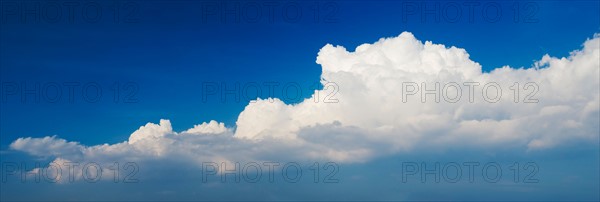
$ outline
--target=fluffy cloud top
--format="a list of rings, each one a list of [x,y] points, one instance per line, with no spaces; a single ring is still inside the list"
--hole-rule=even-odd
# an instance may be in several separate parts
[[[435,144],[439,146],[451,146],[459,144],[490,145],[513,143],[533,149],[553,146],[563,141],[598,138],[599,62],[598,34],[594,39],[586,41],[582,50],[574,51],[569,58],[556,58],[546,55],[530,69],[514,69],[507,66],[496,69],[490,73],[482,73],[480,64],[470,60],[467,52],[463,49],[419,41],[410,33],[406,32],[395,38],[381,39],[373,44],[362,44],[353,53],[340,46],[325,45],[318,54],[317,62],[323,66],[322,81],[335,83],[339,86],[338,103],[312,102],[313,97],[297,105],[286,105],[281,102],[271,103],[263,101],[249,104],[238,118],[236,137],[259,139],[267,136],[297,139],[302,129],[320,124],[340,123],[345,127],[356,127],[365,132],[364,137],[370,140],[385,142],[396,148],[409,148],[418,144]],[[435,89],[435,83],[440,83],[440,95],[444,85],[453,83],[460,84],[462,98],[454,104],[441,98],[439,103],[435,101],[434,95],[425,95],[426,101],[422,102],[420,93],[406,98],[408,102],[402,102],[403,83],[415,82],[421,91]],[[484,99],[495,96],[495,90],[490,90],[484,96],[483,85],[496,82],[502,89],[500,101],[493,103]],[[473,103],[469,102],[469,87],[462,85],[468,82],[474,82],[480,85],[474,87]],[[519,85],[519,97],[515,103],[515,94],[510,89],[516,81]],[[522,103],[524,98],[539,101],[536,103]],[[532,86],[525,86],[531,82],[538,85]],[[452,95],[455,88],[449,88]]]
[[[117,159],[151,159],[174,158],[197,164],[203,161],[214,160],[218,161],[298,159],[324,159],[339,162],[361,162],[379,156],[412,151],[416,148],[433,146],[437,148],[468,147],[491,149],[502,147],[515,147],[523,151],[553,148],[565,144],[584,142],[598,142],[599,134],[600,78],[600,34],[586,41],[581,50],[573,51],[567,58],[558,58],[545,55],[530,68],[513,68],[506,66],[484,74],[479,64],[469,59],[469,54],[463,49],[419,41],[411,33],[405,32],[394,38],[383,38],[372,44],[359,45],[354,52],[340,46],[326,45],[319,52],[316,62],[322,66],[322,84],[335,83],[337,87],[334,95],[337,103],[323,102],[323,97],[332,93],[331,89],[320,90],[312,97],[294,105],[289,105],[276,98],[273,102],[259,99],[247,105],[237,119],[235,130],[215,121],[201,124],[182,132],[173,131],[170,121],[161,119],[159,124],[149,123],[132,133],[128,141],[119,144],[87,146],[54,137],[34,138],[19,138],[11,144],[10,148],[38,156],[50,156],[67,161],[82,160],[108,162]],[[449,94],[462,96],[455,102],[450,102],[444,97],[437,103],[434,95],[425,95],[426,102],[422,102],[421,91],[435,89],[435,82],[440,84],[440,91],[448,90]],[[501,97],[494,102],[486,101],[482,87],[489,82],[501,86]],[[403,98],[406,83],[418,84],[417,93]],[[471,92],[464,84],[469,82],[480,84]],[[515,91],[509,89],[518,82],[519,98],[515,100]],[[443,88],[450,83],[457,83],[461,88]],[[523,103],[524,99],[538,100],[534,103]],[[499,92],[490,89],[493,98]],[[526,86],[531,82],[538,86]]]

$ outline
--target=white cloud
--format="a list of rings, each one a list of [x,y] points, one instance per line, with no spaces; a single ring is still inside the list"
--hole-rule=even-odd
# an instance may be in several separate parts
[[[288,105],[277,99],[272,102],[260,99],[249,104],[239,115],[235,129],[225,127],[223,123],[213,121],[196,126],[180,133],[173,131],[170,121],[161,119],[159,124],[148,123],[133,133],[127,142],[111,145],[86,146],[54,137],[36,138],[19,138],[11,144],[10,148],[38,156],[48,155],[73,161],[81,159],[107,162],[122,159],[137,160],[171,158],[197,165],[210,160],[221,161],[297,159],[324,159],[339,162],[362,162],[378,156],[402,152],[410,152],[420,147],[452,148],[457,147],[472,147],[486,149],[509,146],[526,151],[547,149],[569,143],[590,142],[597,144],[599,136],[600,34],[586,41],[581,50],[573,51],[568,58],[557,58],[546,55],[531,68],[513,68],[506,66],[487,73],[482,73],[480,65],[469,59],[469,54],[463,49],[419,41],[411,33],[405,32],[397,37],[381,39],[373,44],[362,44],[353,53],[340,46],[326,45],[320,50],[316,62],[322,66],[322,83],[335,82],[340,89],[335,95],[338,103],[314,102],[314,96],[298,104]],[[419,94],[411,95],[406,103],[402,102],[403,82],[426,83],[428,89],[434,88],[434,82],[439,82],[441,87],[454,81],[461,86],[462,98],[454,104],[443,100],[437,104],[432,95],[426,96],[428,102],[422,103]],[[502,87],[502,96],[497,103],[484,102],[481,91],[484,84],[494,82]],[[535,82],[540,89],[534,97],[539,103],[523,103],[523,99],[534,89],[523,90],[527,82]],[[466,82],[479,82],[480,86],[475,87],[474,102],[469,102],[469,89],[462,84]],[[513,92],[509,89],[516,81],[520,84],[519,103],[514,103]],[[319,91],[320,99],[332,91],[328,89]]]
[[[216,134],[225,133],[230,131],[230,129],[226,128],[224,124],[225,123],[219,123],[213,120],[208,123],[205,122],[199,125],[196,125],[192,128],[182,133],[199,134]]]
[[[448,147],[459,145],[498,145],[513,143],[531,149],[551,147],[559,142],[574,140],[594,140],[598,139],[599,61],[599,36],[585,42],[582,50],[575,51],[567,58],[556,58],[546,55],[532,68],[513,69],[507,66],[496,69],[490,73],[482,73],[480,65],[470,60],[467,52],[462,49],[419,41],[411,34],[406,32],[395,38],[380,39],[377,43],[360,45],[354,52],[349,52],[344,47],[327,45],[321,49],[316,61],[323,66],[322,80],[337,83],[340,88],[337,97],[339,103],[316,103],[308,99],[297,105],[285,105],[280,102],[273,104],[264,101],[251,104],[241,113],[237,123],[236,137],[259,139],[266,136],[295,139],[301,129],[319,124],[338,122],[343,126],[354,127],[367,131],[365,135],[369,139],[387,143],[396,148],[408,148],[420,144]],[[434,82],[439,82],[442,88],[444,84],[455,82],[461,86],[462,98],[456,104],[441,99],[441,103],[436,103],[433,96],[428,96],[426,104],[421,102],[419,94],[408,98],[409,102],[402,103],[402,82],[427,83],[427,89],[434,89]],[[483,84],[496,82],[502,89],[501,99],[496,103],[485,102],[482,92]],[[462,85],[466,82],[478,82],[480,86],[475,87],[474,103],[468,103],[469,88]],[[514,92],[509,89],[515,82],[519,83],[519,103],[514,103]],[[532,98],[526,97],[535,90],[533,85],[523,89],[528,82],[535,82],[539,88]],[[540,101],[537,103],[522,103],[525,98]],[[492,89],[490,98],[496,95]],[[377,149],[366,147],[369,151]]]
[[[167,120],[161,119],[159,124],[158,125],[153,123],[148,123],[144,126],[142,126],[137,130],[133,133],[131,135],[129,138],[129,144],[133,144],[141,140],[143,140],[149,138],[155,138],[164,137],[165,135],[173,133],[171,124],[169,120]]]
[[[47,137],[41,138],[20,138],[11,143],[10,148],[16,150],[23,151],[32,155],[37,156],[43,157],[54,156],[65,156],[73,158],[78,157],[82,155],[83,146],[76,142],[67,142],[66,140],[57,138],[56,136]]]

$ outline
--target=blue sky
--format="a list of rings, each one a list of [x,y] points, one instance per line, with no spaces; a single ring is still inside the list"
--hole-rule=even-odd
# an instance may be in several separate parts
[[[109,103],[112,96],[93,104],[84,103],[82,96],[75,104],[68,103],[65,98],[57,104],[23,104],[11,100],[2,110],[2,145],[4,149],[13,140],[24,135],[37,136],[56,134],[90,144],[119,142],[144,123],[162,118],[176,120],[175,128],[184,129],[200,122],[216,119],[232,126],[246,102],[201,103],[202,82],[226,82],[231,85],[237,82],[297,82],[307,89],[319,82],[320,66],[314,62],[317,51],[327,43],[353,48],[363,43],[375,41],[382,37],[395,36],[404,31],[410,31],[423,40],[464,48],[470,52],[472,60],[479,62],[485,71],[506,65],[514,67],[528,67],[546,53],[555,56],[567,56],[569,52],[580,47],[582,41],[600,30],[596,1],[578,1],[572,2],[552,1],[538,2],[539,10],[535,16],[537,23],[515,23],[509,13],[512,4],[503,4],[502,20],[496,23],[488,23],[479,14],[471,24],[466,17],[456,23],[428,21],[422,23],[418,14],[407,16],[407,23],[402,22],[402,6],[399,2],[385,1],[375,4],[357,2],[336,2],[338,10],[335,15],[336,23],[285,23],[283,17],[276,17],[274,23],[268,22],[266,17],[263,23],[218,23],[215,16],[203,24],[199,12],[202,4],[197,2],[192,6],[185,6],[183,1],[165,4],[161,1],[140,2],[139,23],[115,24],[108,19],[96,24],[83,23],[69,24],[67,20],[54,24],[23,24],[8,16],[2,30],[2,80],[15,82],[63,82],[72,81],[81,83],[98,82],[107,91],[116,82],[135,82],[139,85],[138,104]],[[105,134],[121,134],[114,138]],[[312,21],[312,18],[304,17],[303,21]]]
[[[504,66],[529,68],[546,54],[556,57],[568,57],[571,51],[581,49],[583,42],[600,32],[600,1],[533,1],[529,2],[497,1],[483,2],[475,8],[472,23],[468,18],[466,4],[474,2],[450,1],[460,6],[461,16],[455,23],[443,18],[456,15],[451,8],[422,16],[423,6],[446,8],[448,2],[380,1],[339,1],[325,2],[291,1],[303,11],[298,22],[287,22],[282,14],[293,15],[276,8],[272,23],[262,6],[262,18],[256,22],[245,22],[246,17],[237,22],[226,13],[226,19],[204,13],[204,6],[216,3],[209,1],[152,1],[132,1],[131,7],[120,5],[123,17],[115,24],[109,2],[101,2],[103,19],[93,24],[76,15],[72,24],[64,17],[56,23],[23,21],[7,12],[13,4],[23,5],[21,1],[2,1],[2,21],[0,28],[0,80],[4,83],[17,83],[33,89],[35,84],[74,82],[80,85],[76,89],[73,103],[67,99],[65,86],[61,88],[63,95],[57,103],[44,102],[34,103],[31,96],[23,103],[19,95],[9,95],[1,102],[0,123],[0,147],[3,161],[21,161],[32,157],[10,150],[9,145],[20,137],[42,137],[55,135],[66,140],[79,142],[84,145],[112,144],[126,141],[132,132],[150,121],[156,123],[161,119],[170,119],[174,131],[183,131],[203,122],[214,120],[222,122],[228,127],[234,127],[239,115],[248,104],[248,99],[237,103],[229,96],[227,102],[220,102],[216,96],[209,97],[208,102],[202,102],[202,82],[222,82],[232,86],[236,83],[262,82],[297,83],[303,88],[303,97],[309,98],[313,89],[320,89],[321,65],[314,62],[320,49],[327,44],[340,45],[351,51],[363,43],[372,43],[383,37],[394,37],[405,31],[411,32],[419,40],[463,48],[469,53],[471,60],[479,63],[485,73]],[[582,169],[591,180],[576,185],[588,185],[597,187],[598,174],[590,174],[598,170],[597,145],[584,145],[574,156],[585,156],[573,164],[573,169]],[[97,102],[88,104],[80,93],[81,86],[90,83],[98,84],[102,90],[102,98]],[[481,12],[494,17],[494,11],[483,12],[482,5],[500,5],[500,19],[490,23]],[[544,160],[537,156],[546,167],[555,164],[564,167],[565,159]],[[407,4],[418,6],[415,14],[409,14],[405,9]],[[585,191],[580,199],[598,199],[598,196]],[[593,171],[586,170],[585,162],[596,161]],[[385,167],[387,160],[375,160],[374,166]],[[276,91],[275,97],[293,104]],[[558,184],[550,180],[547,186],[558,189]],[[132,12],[133,22],[128,22],[127,12]],[[515,22],[515,5],[520,9]],[[578,194],[566,194],[563,198],[568,199]],[[426,187],[412,193],[419,193],[432,187]],[[428,199],[425,195],[416,194],[417,198]],[[114,86],[119,90],[117,103]],[[29,6],[39,1],[26,1]],[[125,98],[131,98],[133,103],[126,103]],[[450,160],[454,154],[444,154]],[[447,198],[460,199],[451,194]],[[226,2],[230,7],[237,2]],[[315,14],[319,14],[319,19],[315,22]],[[188,194],[183,199],[194,198]],[[532,196],[524,194],[525,200]],[[19,198],[13,195],[8,199]]]

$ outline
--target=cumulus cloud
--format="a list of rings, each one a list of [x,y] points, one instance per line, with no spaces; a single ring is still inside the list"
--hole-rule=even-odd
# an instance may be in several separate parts
[[[287,104],[276,98],[271,101],[259,99],[248,104],[240,114],[234,128],[228,128],[222,123],[211,121],[181,132],[173,131],[169,120],[160,120],[159,124],[149,123],[132,133],[129,140],[118,144],[87,146],[54,137],[34,138],[19,138],[11,144],[10,148],[38,156],[49,155],[62,160],[74,161],[83,159],[105,162],[116,159],[142,160],[147,159],[177,159],[196,165],[204,161],[230,162],[248,160],[310,159],[343,162],[363,162],[378,156],[413,151],[420,147],[450,148],[457,147],[471,147],[485,149],[508,147],[520,149],[524,152],[551,148],[574,143],[597,144],[600,132],[599,119],[600,93],[600,34],[586,41],[581,49],[571,52],[569,57],[559,58],[546,55],[529,68],[514,68],[505,66],[484,74],[480,64],[471,60],[466,50],[417,40],[411,33],[405,32],[396,37],[383,38],[372,44],[362,44],[352,52],[341,46],[326,45],[319,51],[316,62],[322,66],[321,80],[324,85],[331,82],[340,88],[335,93],[336,103],[315,102],[331,92],[331,88],[321,90],[299,104]],[[488,83],[500,87],[501,92],[493,88],[484,88]],[[423,94],[437,88],[439,97],[436,101],[436,94]]]
[[[20,138],[15,141],[11,143],[10,148],[16,150],[23,151],[32,155],[43,157],[58,156],[65,156],[73,158],[80,157],[82,156],[82,151],[84,147],[76,142],[67,142],[66,140],[57,138],[56,136],[47,137],[41,138]]]
[[[353,53],[340,46],[325,45],[318,54],[317,62],[323,66],[322,81],[337,83],[340,88],[337,97],[339,103],[312,102],[308,99],[297,105],[286,105],[280,102],[275,103],[259,102],[249,104],[238,118],[236,136],[251,139],[258,139],[268,136],[298,139],[298,132],[307,127],[337,122],[344,127],[354,127],[364,132],[367,139],[387,144],[391,150],[408,149],[417,145],[432,145],[444,147],[471,145],[498,146],[514,144],[530,149],[549,148],[559,143],[574,140],[598,140],[599,62],[598,35],[584,43],[583,49],[572,52],[568,58],[557,58],[546,55],[531,68],[513,68],[506,66],[484,74],[479,64],[470,60],[467,52],[463,49],[419,41],[410,33],[406,32],[397,37],[382,39],[373,44],[362,44]],[[462,96],[455,104],[452,98],[435,100],[435,95],[422,95],[423,91],[435,89],[435,83],[439,83],[439,95],[445,98],[454,96],[443,96],[445,92],[455,93],[453,88],[443,91],[445,84],[458,84]],[[417,84],[418,93],[403,100],[403,86],[407,83]],[[494,84],[499,86],[503,92],[497,92],[493,89],[483,92],[485,84]],[[478,85],[473,87],[473,99],[469,98],[470,90],[466,83]],[[371,152],[377,148],[363,147]],[[511,88],[518,90],[518,97]],[[324,140],[331,134],[323,134]],[[496,93],[501,97],[495,101]]]

